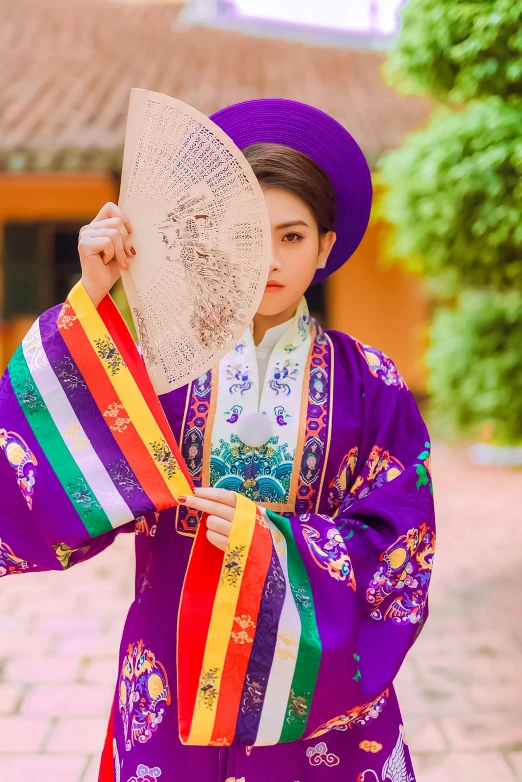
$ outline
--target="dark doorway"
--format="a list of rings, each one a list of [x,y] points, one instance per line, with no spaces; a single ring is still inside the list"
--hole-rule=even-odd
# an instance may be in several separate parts
[[[82,225],[89,222],[87,218],[84,222],[13,222],[4,224],[4,269],[3,318],[8,321],[19,316],[31,315],[35,316],[65,299],[70,290],[80,278],[81,272],[77,248],[79,231]]]
[[[57,224],[54,236],[54,253],[53,261],[54,273],[53,296],[55,303],[64,301],[71,289],[81,277],[81,270],[78,253],[78,235],[81,225]]]
[[[309,287],[305,295],[311,315],[316,318],[319,323],[325,328],[327,327],[326,316],[326,307],[325,288],[324,284],[316,284]]]

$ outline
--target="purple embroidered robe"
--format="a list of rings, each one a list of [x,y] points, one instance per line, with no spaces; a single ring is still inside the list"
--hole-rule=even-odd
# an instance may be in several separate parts
[[[323,332],[317,327],[310,352],[300,431],[290,482],[293,511],[283,512],[291,521],[300,554],[315,586],[335,580],[337,600],[356,598],[358,610],[353,627],[335,629],[341,603],[321,601],[318,619],[332,634],[322,642],[333,649],[338,668],[338,686],[324,686],[319,675],[304,740],[252,748],[240,742],[228,747],[184,746],[179,740],[176,701],[177,612],[197,519],[179,507],[152,514],[146,497],[141,508],[136,477],[128,474],[134,521],[80,541],[76,513],[55,476],[40,443],[28,423],[27,409],[41,404],[29,386],[18,397],[13,390],[13,370],[7,370],[0,386],[0,475],[3,499],[0,521],[0,576],[71,567],[105,549],[119,532],[136,532],[136,591],[123,632],[113,705],[100,779],[127,782],[232,782],[291,782],[415,780],[392,681],[428,616],[427,593],[431,574],[435,537],[428,434],[411,395],[390,358],[338,332]],[[215,378],[211,371],[190,386],[167,394],[160,400],[196,486],[213,473],[209,464]],[[40,318],[47,358],[53,370],[69,361],[69,400],[78,399],[76,410],[92,442],[105,425],[71,356],[65,355],[56,324],[59,307]],[[240,476],[240,490],[255,500],[261,496],[255,458],[247,477]],[[101,461],[107,465],[113,444],[106,430],[96,444]],[[343,637],[358,638],[356,649],[343,647]],[[43,512],[46,505],[54,507],[53,515]]]

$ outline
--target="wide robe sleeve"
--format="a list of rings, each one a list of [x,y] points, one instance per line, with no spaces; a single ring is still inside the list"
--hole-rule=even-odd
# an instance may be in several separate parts
[[[178,665],[178,702],[181,741],[191,745],[267,745],[320,736],[331,729],[374,719],[385,706],[389,687],[428,615],[427,592],[431,574],[435,536],[428,435],[413,398],[404,384],[388,385],[368,372],[363,382],[364,417],[358,445],[348,444],[344,467],[331,489],[332,516],[307,515],[284,518],[240,496],[225,556],[207,542],[204,531],[198,533],[186,577],[179,616]]]
[[[191,492],[191,482],[168,423],[129,330],[110,296],[106,297],[96,310],[80,282],[71,292],[65,304],[45,312],[31,328],[11,360],[0,383],[0,480],[2,495],[0,506],[0,575],[63,568],[94,555],[111,543],[118,531],[127,531],[131,522],[145,514],[174,506],[178,495]]]

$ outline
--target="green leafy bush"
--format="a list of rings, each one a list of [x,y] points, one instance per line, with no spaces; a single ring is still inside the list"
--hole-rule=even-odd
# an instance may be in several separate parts
[[[427,92],[437,98],[465,102],[479,97],[500,96],[507,100],[522,100],[522,0],[409,0],[401,11],[401,30],[397,45],[392,53],[386,70],[391,83],[404,91],[422,93]]]
[[[391,253],[407,260],[411,268],[430,277],[438,276],[440,285],[451,291],[461,286],[494,286],[500,289],[522,288],[522,113],[491,97],[488,101],[472,103],[465,111],[453,114],[445,110],[438,112],[426,130],[408,136],[403,147],[386,155],[381,161],[380,181],[386,186],[381,208],[383,216],[394,225]]]
[[[493,292],[466,292],[461,295],[457,309],[442,308],[436,312],[431,332],[431,347],[428,354],[428,364],[431,369],[430,388],[432,407],[436,420],[453,432],[464,431],[475,432],[479,426],[488,423],[493,424],[495,441],[500,444],[522,443],[522,294],[516,291],[504,294]]]
[[[409,268],[425,275],[438,306],[431,329],[431,346],[427,360],[431,369],[430,390],[434,419],[454,432],[472,432],[482,425],[491,424],[497,443],[522,443],[522,0],[408,0],[402,11],[402,28],[385,70],[392,84],[404,92],[429,93],[434,99],[453,102],[456,110],[438,109],[426,130],[409,136],[404,146],[381,159],[379,179],[385,188],[380,214],[392,224],[390,255],[404,259]]]

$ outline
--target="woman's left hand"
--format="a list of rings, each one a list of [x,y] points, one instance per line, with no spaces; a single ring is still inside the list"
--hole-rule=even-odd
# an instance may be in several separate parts
[[[236,506],[236,494],[230,490],[210,488],[195,488],[193,496],[177,498],[180,503],[192,509],[208,514],[206,521],[207,529],[206,535],[208,540],[218,548],[224,551],[227,545]]]

